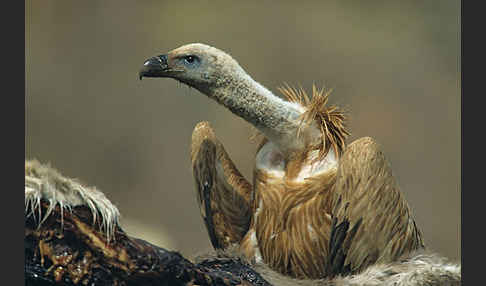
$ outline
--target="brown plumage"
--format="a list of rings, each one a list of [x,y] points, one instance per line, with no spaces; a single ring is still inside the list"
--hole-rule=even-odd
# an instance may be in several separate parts
[[[256,153],[253,185],[249,184],[237,170],[207,124],[199,125],[194,132],[191,155],[200,207],[214,247],[224,249],[235,242],[247,258],[265,263],[278,272],[297,278],[317,278],[356,273],[377,262],[390,262],[405,254],[423,247],[421,235],[410,213],[408,205],[398,189],[390,168],[376,143],[370,138],[360,138],[346,147],[345,140],[349,134],[345,127],[345,115],[337,106],[327,106],[329,93],[314,87],[311,98],[305,92],[286,86],[280,90],[288,99],[283,100],[252,79],[229,55],[215,48],[200,44],[189,44],[146,61],[139,77],[171,77],[197,89],[256,127],[265,136]]]
[[[201,215],[206,225],[212,244],[215,248],[224,249],[231,245],[240,241],[247,231],[249,226],[251,215],[250,210],[250,206],[252,187],[240,173],[236,168],[221,144],[216,137],[208,122],[200,122],[195,128],[192,136],[191,157],[196,188],[197,201],[201,211]]]

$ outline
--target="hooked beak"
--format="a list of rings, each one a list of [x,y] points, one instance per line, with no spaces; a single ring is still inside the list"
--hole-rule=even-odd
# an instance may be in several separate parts
[[[168,77],[170,72],[173,71],[169,68],[167,60],[167,55],[160,55],[158,56],[152,57],[146,60],[143,65],[139,73],[139,76],[140,80],[144,77]]]

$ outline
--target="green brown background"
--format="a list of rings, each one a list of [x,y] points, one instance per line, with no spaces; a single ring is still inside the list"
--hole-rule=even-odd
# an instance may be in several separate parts
[[[25,156],[49,163],[65,174],[101,189],[120,208],[123,224],[130,233],[190,256],[211,247],[197,207],[189,158],[190,133],[197,122],[208,119],[232,158],[245,176],[250,179],[255,148],[249,139],[252,132],[248,124],[196,91],[169,79],[145,79],[139,82],[137,74],[145,59],[190,42],[203,42],[229,52],[258,81],[273,91],[285,82],[311,90],[312,83],[334,89],[331,102],[346,107],[350,113],[351,140],[369,135],[381,144],[430,248],[454,260],[459,260],[461,255],[460,112],[460,1],[120,1],[26,1],[26,95]]]

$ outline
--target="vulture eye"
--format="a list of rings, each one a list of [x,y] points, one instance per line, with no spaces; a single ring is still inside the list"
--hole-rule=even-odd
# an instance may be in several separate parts
[[[186,60],[184,61],[190,64],[194,63],[196,61],[196,57],[191,55],[190,55],[188,57],[187,55],[184,59]]]

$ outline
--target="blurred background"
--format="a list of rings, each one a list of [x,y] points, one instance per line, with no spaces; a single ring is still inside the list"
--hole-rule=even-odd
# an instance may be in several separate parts
[[[26,0],[26,53],[25,157],[50,164],[66,176],[78,178],[86,184],[100,188],[122,212],[122,224],[129,233],[190,257],[211,247],[197,206],[189,156],[190,139],[193,127],[200,121],[208,120],[241,172],[251,180],[255,147],[249,139],[253,131],[248,124],[196,91],[169,79],[138,79],[138,72],[145,59],[191,42],[200,42],[215,46],[230,53],[252,77],[276,93],[276,88],[286,82],[292,85],[301,85],[310,92],[312,83],[334,89],[330,102],[349,109],[351,140],[370,135],[382,145],[429,248],[457,261],[461,254],[461,216],[460,43],[460,1],[137,1],[119,0],[89,1],[32,1]]]

